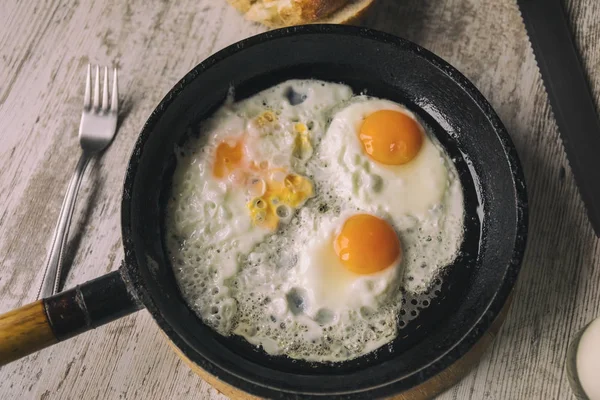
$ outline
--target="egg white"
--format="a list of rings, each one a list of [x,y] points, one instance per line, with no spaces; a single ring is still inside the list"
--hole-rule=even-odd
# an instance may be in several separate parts
[[[204,124],[199,138],[189,140],[180,150],[167,212],[167,245],[177,281],[185,299],[205,323],[223,335],[238,334],[270,353],[314,361],[341,361],[361,356],[391,341],[398,335],[397,320],[402,298],[401,288],[422,292],[456,254],[462,233],[462,191],[455,169],[439,145],[429,137],[413,165],[389,170],[374,163],[363,154],[354,133],[361,119],[370,112],[380,109],[405,109],[388,101],[355,97],[348,86],[311,80],[292,80],[280,84],[239,102],[225,104]],[[248,195],[226,181],[215,179],[212,174],[213,156],[218,143],[237,140],[245,134],[244,151],[249,159],[268,163],[311,178],[315,188],[315,195],[274,232],[253,225],[247,208]],[[345,271],[332,251],[331,239],[347,217],[358,212],[374,214],[389,221],[400,235],[403,253],[402,261],[377,274],[362,277]],[[294,131],[298,122],[308,126],[309,147],[298,155]],[[267,111],[275,113],[276,119],[272,124],[258,125],[255,119]]]
[[[405,108],[390,101],[361,96],[353,99],[352,103],[335,114],[319,148],[319,157],[323,160],[331,160],[323,169],[323,175],[336,176],[339,181],[339,191],[363,208],[378,212],[385,212],[396,218],[406,215],[411,215],[423,218],[432,207],[441,202],[447,187],[448,169],[440,148],[434,144],[429,135],[423,130],[424,139],[422,147],[416,157],[407,164],[395,166],[381,164],[371,159],[364,151],[359,138],[360,127],[367,116],[379,110],[392,110],[401,112],[415,118],[413,114]]]

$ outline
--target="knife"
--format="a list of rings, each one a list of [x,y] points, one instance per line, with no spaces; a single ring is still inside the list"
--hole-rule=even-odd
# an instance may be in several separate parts
[[[589,218],[596,235],[600,238],[600,122],[584,69],[578,55],[561,0],[517,0],[549,99],[574,177],[587,210]]]

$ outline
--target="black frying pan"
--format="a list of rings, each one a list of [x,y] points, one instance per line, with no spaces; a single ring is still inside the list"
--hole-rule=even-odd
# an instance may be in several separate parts
[[[440,372],[466,353],[486,331],[503,306],[517,278],[525,246],[527,227],[527,204],[524,179],[516,152],[501,122],[485,99],[465,77],[438,57],[411,42],[372,30],[341,26],[313,25],[273,31],[250,38],[222,50],[193,69],[169,92],[149,118],[137,141],[126,173],[122,203],[122,232],[126,259],[119,270],[65,292],[0,317],[0,361],[5,363],[41,348],[145,307],[174,344],[194,363],[225,382],[250,393],[271,398],[372,398],[392,395],[411,388]],[[165,253],[162,233],[163,211],[175,162],[174,148],[224,101],[230,86],[234,85],[237,101],[289,78],[312,78],[348,84],[358,92],[366,90],[368,94],[404,104],[427,123],[455,161],[464,190],[466,216],[465,236],[460,255],[443,276],[441,288],[434,301],[401,331],[398,339],[372,353],[354,360],[335,364],[317,364],[291,360],[282,356],[270,356],[237,337],[223,338],[204,325],[182,299]]]

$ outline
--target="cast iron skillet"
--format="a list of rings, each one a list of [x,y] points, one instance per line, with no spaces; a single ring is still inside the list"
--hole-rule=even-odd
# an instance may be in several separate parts
[[[409,389],[438,373],[462,356],[477,342],[502,308],[517,278],[526,242],[527,206],[524,178],[516,152],[501,122],[485,99],[465,77],[438,57],[411,42],[386,34],[362,28],[328,25],[313,25],[276,30],[247,39],[222,50],[193,69],[169,92],[149,118],[137,141],[127,170],[122,199],[122,230],[125,259],[119,270],[55,296],[0,317],[0,336],[11,338],[0,342],[0,360],[5,363],[38,349],[145,307],[176,346],[192,361],[216,377],[250,393],[271,398],[372,398],[392,395]],[[162,234],[163,209],[175,163],[174,148],[191,133],[197,132],[203,120],[222,104],[231,85],[238,100],[290,78],[312,78],[348,84],[357,91],[403,103],[423,119],[454,159],[463,185],[466,211],[465,236],[460,256],[447,270],[435,300],[401,331],[398,339],[371,354],[351,361],[335,364],[313,364],[270,355],[238,338],[224,338],[207,328],[182,299],[165,253]]]

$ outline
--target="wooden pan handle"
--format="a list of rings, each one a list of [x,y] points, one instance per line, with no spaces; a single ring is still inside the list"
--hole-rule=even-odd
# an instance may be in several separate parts
[[[0,316],[0,365],[3,365],[58,342],[58,341],[52,330],[45,312],[43,301],[41,300],[16,309]]]
[[[0,366],[66,339],[114,320],[138,310],[142,307],[128,291],[120,271],[115,271],[96,279],[48,298],[27,305],[0,316]]]

